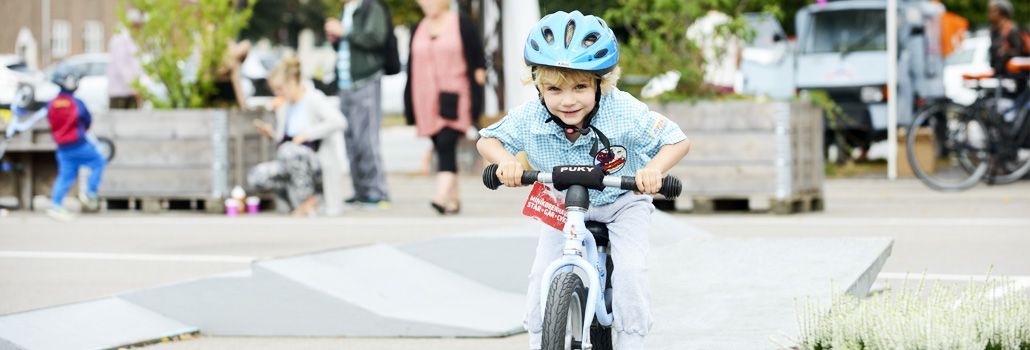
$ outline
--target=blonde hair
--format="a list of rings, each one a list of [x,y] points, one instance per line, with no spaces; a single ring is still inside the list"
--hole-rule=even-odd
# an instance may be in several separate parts
[[[268,80],[277,79],[283,79],[283,82],[288,81],[300,82],[301,78],[301,69],[299,60],[295,57],[289,56],[282,59],[270,72],[268,76]]]
[[[545,66],[538,66],[527,70],[527,75],[523,80],[524,84],[534,83],[536,87],[542,91],[545,84],[554,86],[564,84],[571,81],[573,82],[592,81],[599,77],[593,73],[585,71]],[[600,86],[602,95],[607,95],[616,85],[621,74],[621,70],[617,65],[612,71],[601,78]]]

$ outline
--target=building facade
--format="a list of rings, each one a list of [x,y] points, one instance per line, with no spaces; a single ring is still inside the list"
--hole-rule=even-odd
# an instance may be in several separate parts
[[[0,14],[3,18],[0,22],[0,54],[16,54],[22,57],[31,65],[37,68],[45,67],[66,57],[77,54],[106,52],[107,41],[116,30],[118,23],[116,8],[119,0],[0,0]]]

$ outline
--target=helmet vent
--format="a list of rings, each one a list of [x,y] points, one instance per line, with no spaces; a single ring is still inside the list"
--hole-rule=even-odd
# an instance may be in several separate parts
[[[542,29],[542,34],[544,38],[545,41],[549,44],[553,44],[554,42],[554,35],[552,31],[549,27],[545,27],[543,28]]]
[[[565,34],[565,48],[569,48],[570,44],[576,28],[576,23],[572,20],[570,20],[567,25],[566,27]]]
[[[534,51],[540,51],[539,45],[537,44],[536,40],[530,40],[530,45]]]
[[[608,49],[603,49],[595,53],[594,58],[599,58],[603,57],[608,54]]]
[[[591,33],[585,38],[584,39],[582,43],[584,48],[585,47],[589,47],[591,46],[598,41],[600,36],[598,33],[594,32],[595,33]]]

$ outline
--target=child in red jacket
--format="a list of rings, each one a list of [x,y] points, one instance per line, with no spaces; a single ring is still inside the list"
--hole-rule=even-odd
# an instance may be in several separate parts
[[[56,159],[58,163],[58,175],[53,185],[52,196],[52,206],[46,213],[51,217],[65,222],[75,217],[61,205],[65,196],[77,177],[79,168],[83,166],[89,167],[91,171],[87,185],[87,191],[78,195],[86,209],[95,210],[98,205],[97,192],[106,163],[104,158],[87,138],[86,133],[92,121],[91,115],[83,102],[73,95],[80,77],[76,73],[60,68],[54,73],[53,80],[62,90],[47,106],[47,117],[50,124],[53,138],[57,144]]]

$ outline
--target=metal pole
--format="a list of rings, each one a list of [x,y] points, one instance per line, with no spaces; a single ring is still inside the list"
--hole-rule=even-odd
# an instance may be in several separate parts
[[[886,30],[887,38],[887,50],[888,100],[887,113],[888,121],[887,130],[888,152],[888,179],[895,180],[897,176],[897,154],[898,150],[897,143],[898,106],[896,92],[897,92],[898,74],[897,60],[898,54],[898,7],[897,0],[887,0],[887,26]]]
[[[50,36],[51,30],[50,19],[51,15],[50,6],[50,0],[42,0],[41,27],[41,41],[40,46],[42,49],[42,67],[46,67],[49,65],[51,56],[51,43]]]

